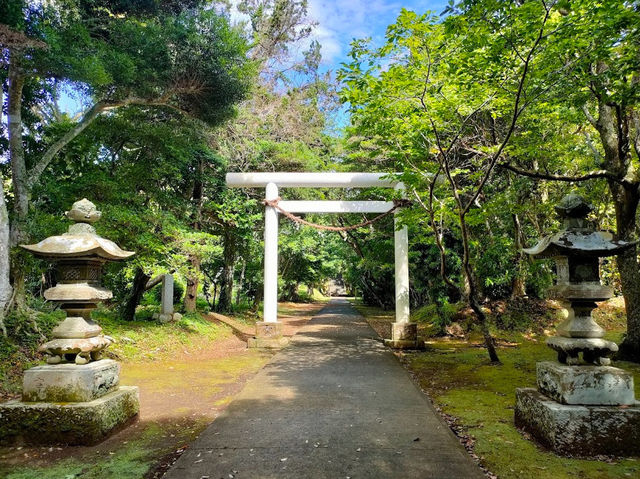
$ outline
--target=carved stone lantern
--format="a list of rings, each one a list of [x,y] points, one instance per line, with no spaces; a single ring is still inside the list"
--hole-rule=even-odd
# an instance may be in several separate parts
[[[564,229],[558,233],[545,237],[536,246],[523,250],[535,258],[554,258],[556,264],[557,282],[550,290],[551,296],[564,302],[568,313],[567,319],[556,328],[558,336],[548,339],[547,344],[558,353],[558,362],[565,364],[580,364],[579,353],[582,353],[584,362],[599,365],[610,365],[609,355],[619,350],[616,343],[602,339],[605,332],[593,319],[592,312],[597,306],[596,302],[607,300],[613,296],[613,289],[601,284],[599,272],[599,258],[618,254],[633,244],[625,241],[614,241],[608,232],[595,231],[589,224],[587,216],[593,209],[583,198],[575,194],[566,195],[555,209],[564,224]]]
[[[41,258],[51,260],[57,264],[58,281],[56,286],[45,291],[45,299],[60,303],[67,316],[52,332],[53,339],[39,348],[47,355],[47,364],[24,371],[22,401],[15,400],[0,404],[0,444],[8,445],[17,443],[87,445],[99,442],[136,416],[139,410],[138,387],[119,385],[120,364],[111,359],[99,359],[100,353],[114,341],[102,333],[102,328],[91,319],[91,313],[98,303],[111,298],[113,294],[100,284],[103,265],[108,261],[122,261],[135,253],[122,250],[114,242],[97,236],[92,224],[102,216],[93,203],[85,199],[75,203],[65,215],[75,222],[65,234],[47,238],[35,245],[22,245],[27,250]]]
[[[113,297],[111,292],[100,285],[103,265],[108,261],[121,261],[133,256],[134,252],[124,251],[113,242],[96,235],[95,229],[92,224],[100,219],[101,214],[91,202],[85,198],[74,203],[70,211],[66,212],[66,216],[75,222],[65,234],[47,238],[36,244],[21,246],[38,257],[57,262],[58,282],[56,286],[45,291],[44,296],[47,300],[60,303],[62,308],[67,314],[67,318],[52,331],[53,339],[40,347],[40,351],[48,354],[47,363],[52,364],[63,362],[74,362],[81,365],[99,359],[100,352],[112,343],[112,339],[102,334],[102,328],[91,319],[91,313],[98,303]]]
[[[622,455],[640,453],[640,410],[634,396],[633,376],[628,372],[610,366],[610,356],[619,349],[616,343],[603,339],[605,331],[593,319],[592,312],[597,306],[596,302],[613,297],[612,289],[600,283],[599,258],[618,254],[635,243],[613,240],[609,233],[594,230],[586,218],[593,208],[579,195],[569,194],[562,199],[556,210],[565,227],[560,232],[543,238],[537,245],[524,251],[536,258],[554,258],[556,265],[557,280],[550,292],[553,297],[562,301],[568,313],[567,318],[557,328],[557,336],[547,339],[547,345],[557,353],[558,362],[546,361],[537,363],[537,389],[521,388],[516,391],[515,421],[517,426],[526,430],[541,442],[559,453],[583,456],[603,454]]]

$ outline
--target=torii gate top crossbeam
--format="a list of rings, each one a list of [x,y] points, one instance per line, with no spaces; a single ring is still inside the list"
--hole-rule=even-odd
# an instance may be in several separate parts
[[[394,188],[399,182],[391,177],[386,173],[361,173],[305,172],[261,172],[257,173],[227,173],[226,182],[229,187],[264,187],[271,182],[279,187],[324,187],[347,188],[358,188],[375,187]]]

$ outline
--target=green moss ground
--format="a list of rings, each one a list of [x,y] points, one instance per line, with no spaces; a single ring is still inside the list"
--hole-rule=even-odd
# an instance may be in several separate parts
[[[149,425],[135,438],[111,451],[87,452],[77,457],[70,457],[50,462],[45,465],[29,465],[0,467],[0,474],[7,479],[67,479],[140,478],[144,477],[153,461],[169,451],[157,446],[158,440],[165,433],[162,425]]]
[[[555,479],[574,478],[594,479],[640,477],[640,459],[623,459],[601,458],[590,460],[559,457],[539,447],[514,427],[513,419],[516,387],[535,387],[535,362],[543,360],[553,360],[556,356],[544,343],[546,336],[500,331],[496,335],[505,340],[499,350],[501,365],[490,365],[486,352],[472,332],[470,342],[433,338],[426,352],[399,354],[401,360],[438,407],[445,413],[454,417],[463,434],[468,435],[471,442],[475,441],[474,451],[484,466],[501,479],[516,478]],[[620,316],[619,306],[609,304],[599,308],[597,315],[600,321],[615,330],[608,333],[609,339],[620,340],[624,316]],[[357,306],[361,312],[375,321],[393,321],[393,313]],[[640,397],[640,365],[616,361],[616,366],[631,371],[635,376],[636,396]]]

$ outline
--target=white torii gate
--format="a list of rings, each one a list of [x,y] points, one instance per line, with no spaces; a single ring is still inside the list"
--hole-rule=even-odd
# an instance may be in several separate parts
[[[226,182],[229,187],[265,187],[265,200],[276,200],[279,195],[279,188],[294,187],[318,187],[351,188],[380,187],[404,190],[404,185],[382,173],[314,173],[268,172],[266,173],[227,173]],[[270,205],[265,207],[264,250],[264,277],[263,322],[256,324],[256,338],[249,343],[250,347],[278,347],[287,343],[282,337],[281,323],[277,321],[278,251],[278,210]],[[395,347],[417,347],[417,331],[415,323],[409,323],[409,279],[408,256],[408,232],[406,226],[395,230],[394,237],[395,263],[395,305],[396,319],[392,329],[392,338],[386,342]],[[385,213],[394,207],[394,202],[376,201],[283,201],[278,204],[282,209],[291,213]],[[394,223],[398,222],[394,212]]]

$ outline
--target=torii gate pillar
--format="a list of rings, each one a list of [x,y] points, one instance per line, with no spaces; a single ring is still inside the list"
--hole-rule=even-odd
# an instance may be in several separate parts
[[[264,252],[264,285],[263,308],[263,322],[256,322],[256,336],[248,339],[248,348],[279,348],[287,345],[287,339],[283,336],[282,323],[277,321],[278,270],[278,212],[273,206],[265,206]],[[265,200],[273,200],[278,198],[278,186],[270,181],[265,187]]]
[[[408,252],[408,230],[406,226],[398,228],[397,216],[394,213],[394,223],[395,227],[394,240],[395,272],[395,313],[396,320],[392,325],[392,338],[385,340],[385,344],[392,347],[400,349],[416,349],[419,345],[417,339],[417,323],[410,323],[409,271]],[[404,184],[398,183],[394,189],[404,191]]]
[[[278,187],[325,187],[348,188],[381,187],[404,191],[404,185],[382,173],[306,173],[275,172],[271,173],[228,173],[226,178],[228,187],[266,187],[265,200],[273,200],[278,198]],[[256,337],[249,340],[249,347],[270,348],[278,348],[286,345],[287,341],[282,334],[282,323],[277,321],[278,245],[278,210],[272,206],[265,207],[264,257],[264,306],[263,321],[256,323]],[[408,349],[417,348],[419,344],[417,337],[417,325],[410,322],[409,276],[408,251],[408,232],[406,227],[397,228],[397,218],[393,215],[396,226],[394,235],[396,320],[392,325],[392,338],[384,341],[387,345],[397,348]],[[279,206],[292,213],[384,213],[394,206],[393,202],[375,201],[280,201]]]

